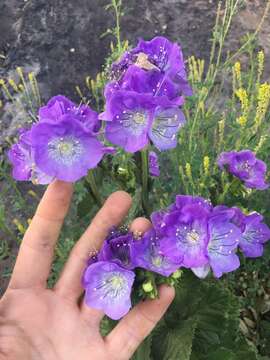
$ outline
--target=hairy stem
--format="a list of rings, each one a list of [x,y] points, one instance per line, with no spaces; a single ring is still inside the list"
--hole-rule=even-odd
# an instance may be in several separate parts
[[[141,151],[142,175],[142,205],[143,209],[147,215],[150,215],[149,203],[148,188],[149,181],[148,180],[148,150],[145,149]]]
[[[100,194],[97,186],[95,177],[94,170],[90,170],[87,175],[86,178],[87,182],[89,183],[92,194],[95,199],[96,202],[99,207],[101,207],[103,203],[102,198]]]

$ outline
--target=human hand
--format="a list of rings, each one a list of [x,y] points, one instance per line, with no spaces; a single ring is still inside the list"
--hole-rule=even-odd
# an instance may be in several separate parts
[[[68,210],[72,194],[72,184],[56,181],[47,188],[22,242],[8,289],[0,301],[0,360],[44,360],[89,360],[128,360],[142,341],[151,331],[167,309],[174,297],[174,289],[166,286],[161,286],[159,299],[143,301],[132,309],[118,324],[107,337],[103,338],[99,332],[100,321],[104,315],[102,311],[91,308],[79,301],[83,292],[81,281],[82,274],[91,251],[99,249],[111,226],[120,224],[131,206],[131,198],[127,193],[120,191],[112,194],[98,213],[72,250],[58,281],[53,289],[47,289],[47,282],[53,258],[54,248],[66,214]],[[146,231],[151,225],[147,219],[139,218],[134,221],[131,226],[132,231]]]

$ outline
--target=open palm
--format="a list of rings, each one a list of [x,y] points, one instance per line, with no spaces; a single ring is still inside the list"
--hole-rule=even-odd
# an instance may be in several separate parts
[[[101,311],[87,307],[81,299],[83,292],[81,284],[81,277],[90,253],[100,247],[110,228],[114,225],[118,225],[126,215],[131,204],[131,200],[128,194],[120,191],[111,195],[74,247],[58,281],[53,290],[47,289],[47,281],[50,271],[55,245],[71,200],[72,192],[72,184],[56,181],[49,186],[23,239],[10,283],[6,292],[0,302],[0,359],[59,360],[82,360],[86,359],[97,360],[125,360],[130,358],[140,343],[149,333],[164,313],[174,297],[174,290],[166,286],[161,286],[159,299],[140,303],[126,315],[106,338],[101,337],[99,330],[100,321],[105,314]],[[151,225],[148,220],[141,218],[135,220],[131,226],[132,231],[146,231]]]

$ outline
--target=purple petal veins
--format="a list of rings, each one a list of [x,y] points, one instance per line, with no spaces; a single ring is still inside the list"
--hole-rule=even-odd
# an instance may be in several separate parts
[[[117,320],[124,316],[131,308],[131,299],[130,299],[133,282],[134,282],[135,274],[131,271],[121,268],[118,264],[102,261],[100,261],[89,265],[84,274],[83,280],[83,284],[86,291],[85,296],[85,301],[87,305],[93,308],[103,310],[107,316],[115,320]]]
[[[266,164],[261,160],[256,158],[254,153],[249,150],[243,150],[238,152],[234,151],[221,153],[217,161],[220,168],[222,169],[226,168],[228,172],[243,181],[246,187],[250,188],[254,188],[260,190],[264,190],[268,188],[269,184],[265,182],[265,178],[267,170]]]

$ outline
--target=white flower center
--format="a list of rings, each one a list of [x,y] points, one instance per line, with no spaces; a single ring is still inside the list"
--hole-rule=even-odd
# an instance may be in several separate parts
[[[67,166],[69,166],[78,161],[83,153],[84,150],[82,145],[79,140],[72,136],[67,136],[65,137],[55,138],[51,140],[48,144],[48,151],[49,157],[56,161],[57,162]]]
[[[199,233],[196,230],[192,229],[191,231],[186,234],[186,239],[187,237],[188,242],[193,243],[197,243],[200,237]]]

